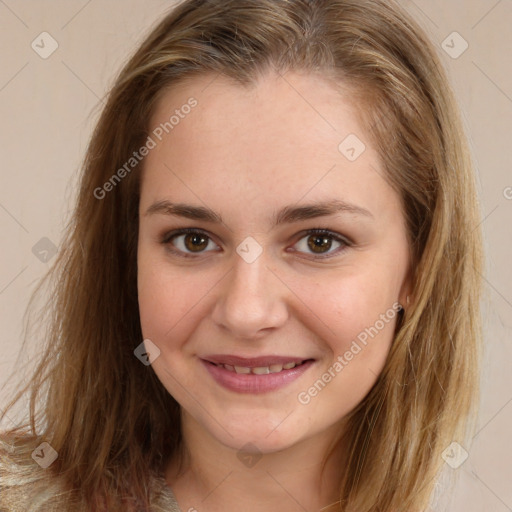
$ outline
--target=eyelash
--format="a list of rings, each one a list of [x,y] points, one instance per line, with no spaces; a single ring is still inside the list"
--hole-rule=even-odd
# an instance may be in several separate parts
[[[312,259],[322,259],[331,258],[345,251],[349,247],[353,245],[349,240],[335,233],[325,229],[312,229],[305,231],[302,237],[298,239],[296,243],[305,238],[312,235],[322,235],[342,244],[342,246],[333,252],[329,253],[314,255],[312,252]],[[189,234],[195,234],[203,236],[213,241],[211,237],[205,232],[201,230],[193,228],[184,228],[163,235],[161,242],[162,244],[167,246],[172,253],[185,258],[195,258],[208,251],[198,252],[197,256],[190,253],[186,253],[180,250],[177,250],[172,247],[171,241],[179,236]]]

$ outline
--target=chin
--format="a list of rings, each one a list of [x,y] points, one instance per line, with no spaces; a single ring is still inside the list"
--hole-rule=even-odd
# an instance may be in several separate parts
[[[278,417],[280,418],[268,417],[267,419],[261,418],[257,420],[246,417],[244,421],[233,421],[228,416],[224,416],[222,424],[226,429],[226,431],[216,423],[214,425],[210,424],[208,429],[211,435],[223,444],[237,451],[244,448],[244,451],[259,453],[271,453],[283,450],[291,446],[305,437],[307,437],[305,432],[301,434],[294,429],[294,425],[290,424],[286,427],[285,423],[287,423],[286,414]]]

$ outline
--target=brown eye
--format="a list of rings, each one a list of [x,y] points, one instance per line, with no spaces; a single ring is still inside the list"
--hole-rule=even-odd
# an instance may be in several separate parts
[[[176,253],[186,257],[192,254],[199,254],[210,251],[215,248],[216,244],[212,241],[210,237],[203,232],[191,229],[185,229],[167,234],[162,240],[162,244],[169,246],[169,249]]]
[[[199,252],[207,247],[208,243],[207,237],[201,234],[191,233],[193,234],[188,234],[184,235],[184,244],[187,249],[195,252]]]
[[[328,236],[320,235],[310,235],[308,238],[308,245],[313,252],[320,253],[327,251],[331,248],[332,244],[332,240]]]
[[[317,255],[317,258],[325,258],[337,255],[354,244],[341,236],[326,230],[320,229],[315,229],[307,232],[295,245],[297,247],[297,251]]]

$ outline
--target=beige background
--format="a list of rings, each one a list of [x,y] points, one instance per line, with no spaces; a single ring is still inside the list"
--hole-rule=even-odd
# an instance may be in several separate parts
[[[172,6],[172,2],[160,0],[80,0],[0,0],[0,36],[1,52],[0,83],[0,134],[1,148],[0,226],[2,237],[0,276],[0,383],[7,386],[0,394],[0,403],[12,383],[6,380],[19,354],[21,363],[28,360],[28,354],[20,352],[22,320],[31,290],[53,261],[42,262],[31,250],[44,236],[58,246],[63,228],[74,199],[77,172],[105,92],[127,56],[143,38],[151,26]],[[402,0],[436,43],[457,92],[471,138],[479,175],[479,189],[482,205],[481,221],[485,233],[487,257],[484,306],[485,322],[485,369],[482,379],[484,393],[477,433],[471,446],[466,446],[469,458],[456,470],[446,466],[446,476],[459,476],[450,505],[445,487],[440,486],[441,498],[432,510],[456,512],[512,512],[512,444],[509,437],[512,430],[512,372],[508,371],[512,360],[512,272],[510,264],[512,253],[512,59],[512,0]],[[43,59],[32,49],[31,43],[44,30],[58,42],[58,48],[49,58]],[[443,49],[442,42],[456,30],[470,46],[459,58],[452,58]],[[447,42],[457,51],[463,41],[451,35]],[[39,340],[35,334],[32,340],[35,349]]]

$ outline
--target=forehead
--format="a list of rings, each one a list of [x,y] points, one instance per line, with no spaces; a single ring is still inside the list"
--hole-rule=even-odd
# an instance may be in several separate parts
[[[187,124],[190,129],[201,130],[203,137],[207,134],[219,136],[236,132],[238,148],[244,140],[244,134],[251,138],[252,148],[262,141],[266,147],[286,144],[290,139],[302,137],[313,138],[324,135],[323,140],[328,143],[329,136],[337,138],[349,129],[364,139],[358,116],[362,110],[362,105],[357,103],[347,86],[341,82],[336,84],[319,74],[300,72],[291,72],[281,75],[269,71],[250,84],[243,85],[223,75],[205,74],[186,78],[161,92],[150,122],[152,128],[164,123],[192,97],[196,100],[198,105]],[[176,126],[172,131],[177,139],[183,131]],[[271,135],[276,135],[278,139],[272,139]]]
[[[335,196],[377,206],[388,201],[393,193],[385,180],[379,157],[361,127],[358,114],[362,108],[343,86],[337,88],[319,75],[289,72],[283,75],[266,74],[248,88],[219,75],[202,75],[183,81],[164,92],[158,101],[150,123],[150,134],[159,129],[161,139],[144,161],[143,196],[149,192],[156,201],[158,194],[175,194],[182,189],[190,197],[217,197],[224,203],[229,196],[243,198],[242,202],[264,199],[271,203],[296,202],[306,195],[308,200]],[[192,109],[184,108],[191,99],[196,103]]]

